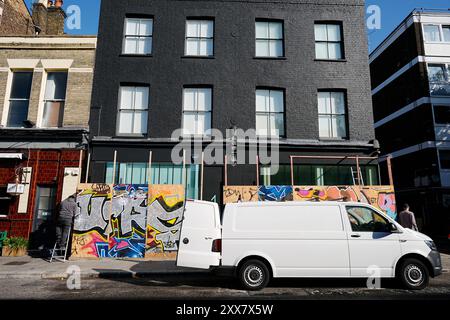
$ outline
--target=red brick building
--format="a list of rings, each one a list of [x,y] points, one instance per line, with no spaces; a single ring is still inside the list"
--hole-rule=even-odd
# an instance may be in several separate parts
[[[32,17],[37,34],[30,35],[26,33],[0,35],[0,158],[0,231],[7,231],[9,236],[19,236],[29,238],[31,249],[40,249],[53,246],[54,237],[54,225],[58,204],[76,191],[76,187],[80,180],[81,162],[85,161],[85,150],[88,144],[88,126],[96,43],[96,36],[71,36],[63,34],[65,13],[61,7],[48,6],[51,2],[41,1],[33,4]],[[7,13],[4,9],[2,20],[5,21]]]

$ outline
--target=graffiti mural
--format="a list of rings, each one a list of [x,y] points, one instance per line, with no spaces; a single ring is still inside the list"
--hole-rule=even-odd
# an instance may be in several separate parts
[[[223,203],[250,202],[258,201],[258,187],[254,186],[224,186]]]
[[[77,210],[74,221],[74,228],[72,242],[72,256],[82,258],[91,258],[108,257],[108,230],[110,217],[111,207],[112,189],[111,185],[103,184],[83,184],[78,186],[77,197]]]
[[[148,185],[114,185],[113,190],[111,220],[111,228],[109,236],[109,249],[108,253],[110,257],[117,258],[144,258],[145,254],[146,225],[147,215],[148,191]]]
[[[294,201],[348,201],[366,203],[374,206],[386,213],[390,217],[395,219],[397,215],[396,210],[396,205],[394,189],[390,186],[337,186],[294,186]]]
[[[185,199],[184,192],[184,187],[181,185],[151,185],[149,188],[149,202],[147,217],[147,235],[146,254],[167,253],[178,251],[177,242],[179,239],[181,220],[183,212]]]
[[[273,201],[277,202],[292,201],[293,199],[293,190],[292,186],[261,186],[258,191],[258,195],[259,201]]]

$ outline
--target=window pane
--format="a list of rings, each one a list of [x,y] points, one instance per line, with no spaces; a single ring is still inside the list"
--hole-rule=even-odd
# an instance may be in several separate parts
[[[328,59],[328,48],[327,43],[316,43],[316,58],[319,59]]]
[[[205,133],[206,117],[204,114],[198,114],[197,117],[197,126],[195,132],[195,134],[203,134]]]
[[[272,39],[283,39],[283,24],[280,22],[270,22],[269,25],[269,38]]]
[[[195,20],[187,20],[187,29],[186,33],[187,37],[200,37],[200,28],[199,21]]]
[[[149,36],[153,34],[153,20],[149,19],[141,19],[139,34],[139,35],[144,36]]]
[[[256,90],[256,111],[259,112],[268,112],[269,110],[269,101],[270,95],[268,90]]]
[[[126,38],[125,40],[124,49],[124,53],[127,54],[137,54],[138,52],[138,42],[139,42],[138,38],[134,38]]]
[[[213,24],[214,26],[213,21],[201,21],[201,25],[200,36],[204,38],[212,38],[213,36],[213,29],[214,31]]]
[[[29,99],[31,90],[32,81],[33,73],[31,72],[14,72],[13,76],[11,92],[10,97],[12,99]]]
[[[133,117],[133,112],[120,111],[119,128],[119,133],[132,133]]]
[[[135,96],[134,109],[139,110],[146,110],[148,109],[149,101],[148,102],[149,94],[149,88],[147,87],[136,87],[135,90]]]
[[[261,57],[266,57],[270,56],[269,43],[269,41],[265,40],[256,40],[256,56]]]
[[[331,99],[331,113],[336,114],[345,114],[345,106],[344,93],[342,92],[332,92],[330,93]]]
[[[315,40],[318,41],[327,41],[327,26],[324,24],[316,24],[315,27]]]
[[[139,19],[126,19],[126,35],[138,35],[139,25]]]
[[[277,91],[271,90],[270,93],[270,102],[269,100],[270,106],[270,111],[273,112],[283,112],[284,110],[284,96],[283,91]]]
[[[144,37],[146,38],[140,38],[138,41],[138,48],[136,53],[141,54],[147,54],[145,55],[151,54],[152,50],[152,38],[148,37]]]
[[[275,114],[274,116],[275,122],[274,126],[271,125],[272,130],[274,127],[275,129],[275,130],[274,134],[280,136],[284,136],[284,114]]]
[[[445,169],[446,170],[450,169],[450,150],[440,150],[439,153],[440,161],[441,165],[441,169]]]
[[[145,112],[136,111],[134,117],[134,132],[132,133],[139,134],[146,134],[147,132],[147,122],[148,112],[144,111]]]
[[[330,137],[331,137],[331,118],[328,116],[319,116],[319,131],[320,137],[325,137],[323,138]]]
[[[262,135],[263,136],[268,135],[268,116],[266,115],[256,115],[256,131],[258,135]]]
[[[269,56],[272,57],[282,57],[283,55],[283,41],[281,40],[270,40],[269,43]]]
[[[195,134],[196,132],[195,127],[196,129],[196,118],[195,114],[189,113],[185,113],[183,116],[183,133],[186,134]]]
[[[211,109],[211,89],[210,89],[204,88],[206,89],[196,89],[197,93],[197,106],[196,110],[201,111],[210,111]]]
[[[429,65],[428,68],[429,77],[430,81],[445,81],[445,65]]]
[[[435,120],[437,124],[450,124],[450,106],[434,106],[434,108]]]
[[[8,116],[8,124],[6,124],[10,127],[23,127],[23,121],[27,120],[28,112],[29,101],[28,100],[24,101],[18,101],[14,100],[10,102]]]
[[[346,136],[346,128],[345,117],[343,116],[332,116],[332,137],[339,138],[345,138]]]
[[[133,109],[134,101],[133,103],[134,87],[121,87],[120,90],[120,100],[119,98],[120,104],[120,109]]]
[[[441,41],[440,34],[439,26],[435,25],[425,25],[424,28],[424,33],[425,41],[430,42],[437,42]]]
[[[330,93],[328,92],[319,92],[318,94],[318,98],[319,114],[329,114],[331,113],[330,98]]]
[[[199,44],[200,46],[199,50],[198,55],[205,56],[212,56],[213,54],[213,40],[211,39],[202,39]]]
[[[63,116],[64,106],[64,102],[52,102],[50,101],[45,103],[44,108],[42,124],[42,127],[51,128],[60,127],[62,126]]]
[[[268,22],[256,22],[255,24],[256,34],[256,38],[259,39],[268,39],[269,37],[269,30]]]
[[[47,79],[45,97],[46,100],[65,100],[66,95],[67,81],[67,72],[52,72],[47,74]]]
[[[186,55],[190,55],[194,56],[199,55],[199,41],[201,40],[195,39],[187,39],[186,42]]]
[[[192,111],[195,110],[196,102],[196,93],[195,89],[184,89],[183,102],[183,110],[188,110]]]
[[[328,58],[331,59],[342,59],[342,53],[341,44],[339,43],[328,43]]]
[[[340,25],[336,25],[330,24],[331,25],[327,25],[327,29],[328,41],[341,41],[341,29]]]
[[[444,26],[442,27],[443,31],[444,41],[446,42],[450,42],[450,26]]]

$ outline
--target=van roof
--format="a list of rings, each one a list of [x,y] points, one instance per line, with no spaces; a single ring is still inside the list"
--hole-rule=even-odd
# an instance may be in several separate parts
[[[367,206],[370,204],[359,202],[354,202],[332,201],[295,201],[279,202],[275,202],[267,201],[263,202],[259,201],[260,202],[243,202],[226,204],[226,206],[244,207],[249,206],[281,206],[279,205],[288,206],[312,206],[310,205],[319,206],[340,205],[345,204],[343,205]]]

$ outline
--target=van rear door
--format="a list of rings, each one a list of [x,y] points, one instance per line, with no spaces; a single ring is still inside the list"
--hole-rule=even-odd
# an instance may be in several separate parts
[[[221,257],[219,250],[213,250],[213,243],[215,247],[217,243],[221,241],[221,228],[219,207],[216,203],[200,201],[187,201],[183,215],[183,219],[181,229],[179,248],[177,258],[177,266],[182,267],[187,267],[204,269],[208,269],[212,266],[219,266]]]

